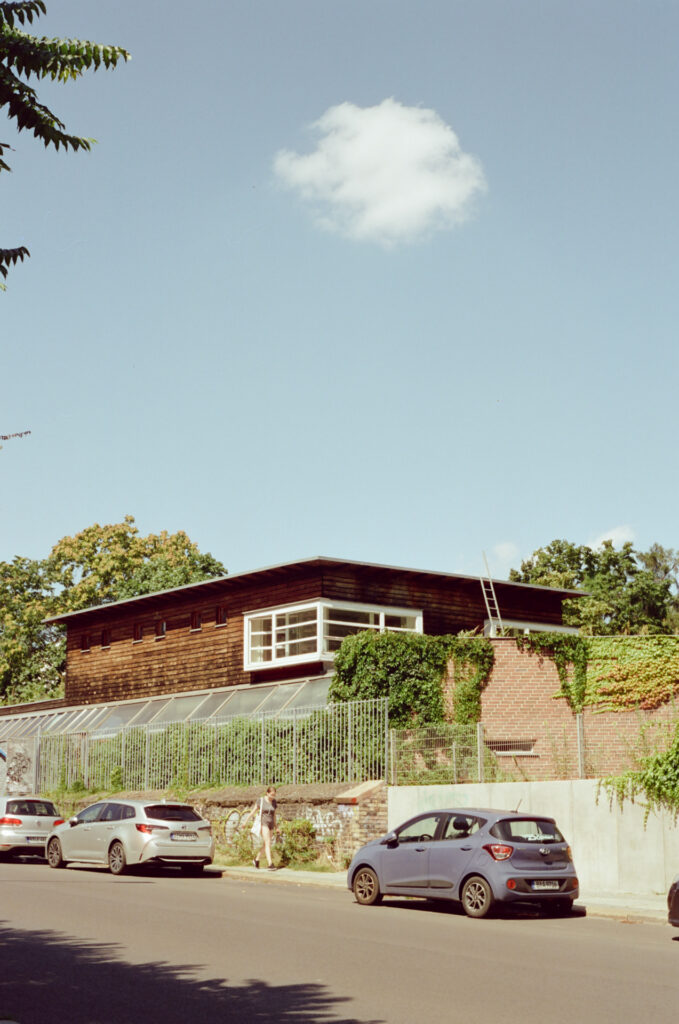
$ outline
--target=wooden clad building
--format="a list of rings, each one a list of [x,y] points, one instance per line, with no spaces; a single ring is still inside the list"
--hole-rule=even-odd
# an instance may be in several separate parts
[[[334,654],[344,636],[364,629],[405,631],[439,635],[473,629],[488,632],[488,616],[480,578],[318,557],[237,574],[54,617],[50,621],[67,626],[66,705],[93,704],[167,694],[323,676],[331,671]],[[563,629],[562,602],[578,592],[500,581],[493,584],[504,626],[523,631]]]

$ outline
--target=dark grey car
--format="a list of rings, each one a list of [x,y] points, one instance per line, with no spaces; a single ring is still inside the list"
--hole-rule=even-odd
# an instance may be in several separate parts
[[[580,892],[570,849],[552,817],[499,810],[448,808],[419,814],[385,836],[362,847],[353,858],[348,871],[348,885],[361,905],[378,903],[385,894],[460,901],[466,913],[472,917],[484,917],[496,903],[525,901],[568,912]]]
[[[667,902],[668,904],[668,922],[675,927],[679,927],[679,875],[677,875],[673,881],[668,892]]]

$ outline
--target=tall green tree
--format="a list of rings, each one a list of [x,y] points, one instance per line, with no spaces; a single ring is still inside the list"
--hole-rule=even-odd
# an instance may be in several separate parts
[[[629,541],[617,550],[609,539],[596,549],[558,539],[537,550],[521,564],[520,570],[510,570],[509,579],[513,581],[584,590],[588,593],[581,598],[564,602],[564,622],[578,627],[587,635],[648,634],[673,632],[673,607],[676,599],[672,589],[673,583],[667,560],[666,550],[655,544],[648,553],[636,553]]]
[[[36,561],[17,557],[11,562],[0,562],[0,703],[19,703],[60,694],[65,657],[64,631],[61,627],[44,623],[46,617],[224,575],[226,568],[209,553],[202,553],[184,532],[141,535],[132,516],[126,516],[122,523],[101,526],[96,524],[71,537],[60,539],[45,559]]]
[[[89,151],[94,140],[69,133],[64,123],[41,101],[31,81],[49,78],[54,81],[65,82],[79,78],[88,70],[110,69],[131,56],[121,47],[69,39],[39,37],[24,31],[23,27],[30,24],[47,10],[44,0],[24,0],[24,2],[0,2],[0,109],[4,108],[19,131],[28,130],[47,147]],[[0,275],[6,279],[10,267],[31,254],[26,247],[21,245],[13,248],[0,248]],[[11,170],[5,158],[10,146],[5,142],[0,142],[0,172]]]

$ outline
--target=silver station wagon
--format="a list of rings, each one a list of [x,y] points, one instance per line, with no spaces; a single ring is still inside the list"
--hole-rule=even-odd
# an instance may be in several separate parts
[[[19,797],[3,796],[0,800],[0,855],[6,858],[18,854],[36,854],[44,857],[47,838],[51,831],[63,821],[53,803],[40,797],[28,796]]]
[[[499,810],[455,808],[432,811],[418,815],[385,836],[362,847],[355,855],[348,869],[348,885],[360,905],[377,904],[385,894],[459,901],[468,917],[485,917],[495,904],[524,901],[563,911],[570,911],[579,891],[571,850],[552,817]]]
[[[200,873],[205,865],[213,862],[214,842],[210,823],[202,818],[190,805],[171,802],[156,802],[120,799],[103,801],[91,805],[52,831],[47,840],[46,855],[51,868],[61,868],[71,861],[107,865],[114,875],[120,875],[129,867],[152,862],[178,866],[188,873]]]

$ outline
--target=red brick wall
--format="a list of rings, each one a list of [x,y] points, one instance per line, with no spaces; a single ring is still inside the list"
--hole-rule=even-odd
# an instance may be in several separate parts
[[[514,639],[492,639],[496,661],[482,695],[481,716],[487,741],[534,741],[532,755],[498,756],[499,764],[515,777],[535,780],[578,777],[577,732],[576,718],[565,699],[560,696],[560,680],[553,660],[531,652],[518,650]],[[586,774],[589,778],[612,774],[635,766],[635,753],[640,751],[640,736],[645,731],[649,742],[661,741],[668,735],[667,724],[677,720],[677,709],[670,705],[653,711],[599,712],[593,707],[583,711]],[[446,682],[446,699],[448,711],[452,709],[453,671],[452,664]]]

